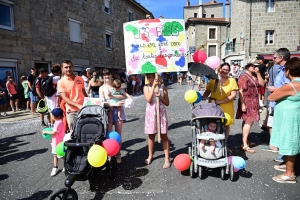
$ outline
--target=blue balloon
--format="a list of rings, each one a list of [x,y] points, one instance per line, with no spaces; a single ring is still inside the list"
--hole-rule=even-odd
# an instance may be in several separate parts
[[[202,96],[200,92],[197,92],[197,100],[193,103],[198,103],[202,100]]]
[[[111,131],[107,133],[107,139],[113,139],[117,141],[119,144],[121,142],[121,138],[120,134],[115,131]]]
[[[245,160],[242,158],[238,156],[233,156],[232,159],[232,163],[234,167],[235,168],[240,170],[245,168],[246,164]]]

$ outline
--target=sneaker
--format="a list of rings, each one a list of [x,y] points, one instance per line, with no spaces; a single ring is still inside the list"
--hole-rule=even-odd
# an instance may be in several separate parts
[[[3,115],[6,116],[7,116],[7,113],[5,111]]]
[[[284,156],[280,155],[274,159],[274,161],[278,162],[282,162],[280,163],[284,162],[283,157]]]
[[[28,109],[25,110],[26,112],[30,110]]]
[[[57,175],[58,171],[58,170],[59,169],[54,167],[51,172],[50,176],[52,177],[56,175]]]
[[[62,172],[65,172],[65,168],[64,169],[63,167]]]
[[[116,156],[117,163],[121,163],[121,154],[119,152]]]
[[[42,126],[46,127],[47,126],[43,120],[41,123],[41,127]]]

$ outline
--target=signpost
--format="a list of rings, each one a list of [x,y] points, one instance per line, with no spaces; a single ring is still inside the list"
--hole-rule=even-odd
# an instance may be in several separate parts
[[[156,73],[156,79],[157,77],[157,73],[170,72],[187,71],[187,59],[188,51],[186,45],[185,27],[184,20],[172,19],[144,19],[146,20],[131,21],[123,24],[124,38],[125,50],[126,68],[128,74],[139,74]],[[160,131],[159,100],[157,96],[156,100],[158,134],[160,138]],[[159,90],[158,86],[155,90]]]

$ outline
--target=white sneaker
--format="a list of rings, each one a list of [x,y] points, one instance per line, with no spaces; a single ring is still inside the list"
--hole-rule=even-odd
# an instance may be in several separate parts
[[[117,163],[121,163],[121,154],[119,152],[116,156]]]
[[[54,167],[51,172],[50,176],[54,176],[57,175],[58,171],[58,170],[59,169]]]
[[[63,167],[62,172],[65,172],[65,168],[64,169]]]

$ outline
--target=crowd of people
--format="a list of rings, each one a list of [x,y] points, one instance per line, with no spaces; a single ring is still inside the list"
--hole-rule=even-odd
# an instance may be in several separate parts
[[[275,152],[279,152],[280,156],[274,159],[281,164],[273,166],[276,170],[283,171],[282,175],[274,176],[273,180],[282,183],[296,183],[294,168],[296,155],[300,153],[300,115],[298,111],[300,106],[300,58],[290,58],[290,51],[284,47],[275,51],[273,61],[266,62],[262,56],[258,56],[256,60],[250,60],[245,66],[241,67],[236,64],[223,63],[216,71],[219,76],[219,81],[202,77],[197,90],[201,90],[201,86],[205,84],[205,90],[203,94],[203,99],[209,98],[209,101],[219,105],[229,115],[231,119],[242,119],[242,136],[241,149],[247,153],[256,153],[252,148],[253,144],[248,138],[252,125],[260,120],[260,112],[263,107],[268,107],[268,114],[260,128],[270,133],[270,144],[260,149]],[[100,98],[102,102],[107,102],[111,109],[108,122],[107,131],[116,130],[121,136],[123,123],[126,119],[123,105],[126,98],[132,98],[129,94],[136,95],[143,93],[146,101],[145,126],[145,132],[148,136],[148,158],[144,161],[147,165],[151,164],[153,157],[155,137],[157,132],[156,115],[157,99],[160,110],[161,137],[164,149],[165,157],[163,168],[169,168],[171,162],[169,157],[168,124],[166,108],[170,103],[167,89],[163,81],[177,82],[180,86],[185,76],[189,85],[198,78],[189,73],[185,74],[181,72],[163,73],[155,79],[155,74],[137,75],[127,75],[125,69],[113,72],[106,69],[94,73],[89,68],[83,71],[82,76],[76,75],[74,71],[74,66],[70,60],[66,60],[59,64],[52,65],[50,74],[43,68],[38,71],[32,66],[30,76],[21,75],[21,84],[24,89],[24,97],[26,101],[26,109],[31,111],[33,115],[36,111],[37,103],[42,99],[48,104],[49,113],[40,113],[41,126],[54,127],[53,135],[58,134],[56,120],[63,124],[64,132],[72,132],[77,112],[82,108],[85,97]],[[0,104],[6,116],[6,94],[9,99],[9,104],[14,112],[20,110],[16,85],[11,75],[8,71],[5,82],[0,89]],[[55,92],[51,93],[47,89],[47,95],[42,86],[44,80],[50,80]],[[233,120],[225,127],[226,141],[230,133],[230,126],[234,124]],[[54,166],[51,176],[57,175],[57,157],[54,157]],[[238,98],[237,112],[234,114],[234,100]],[[117,163],[121,163],[121,156],[120,152],[116,155]],[[44,121],[44,115],[48,116],[48,126]],[[50,112],[55,117],[50,117]],[[267,102],[265,94],[268,94]],[[62,111],[57,111],[58,107]],[[156,87],[160,88],[157,92]]]

